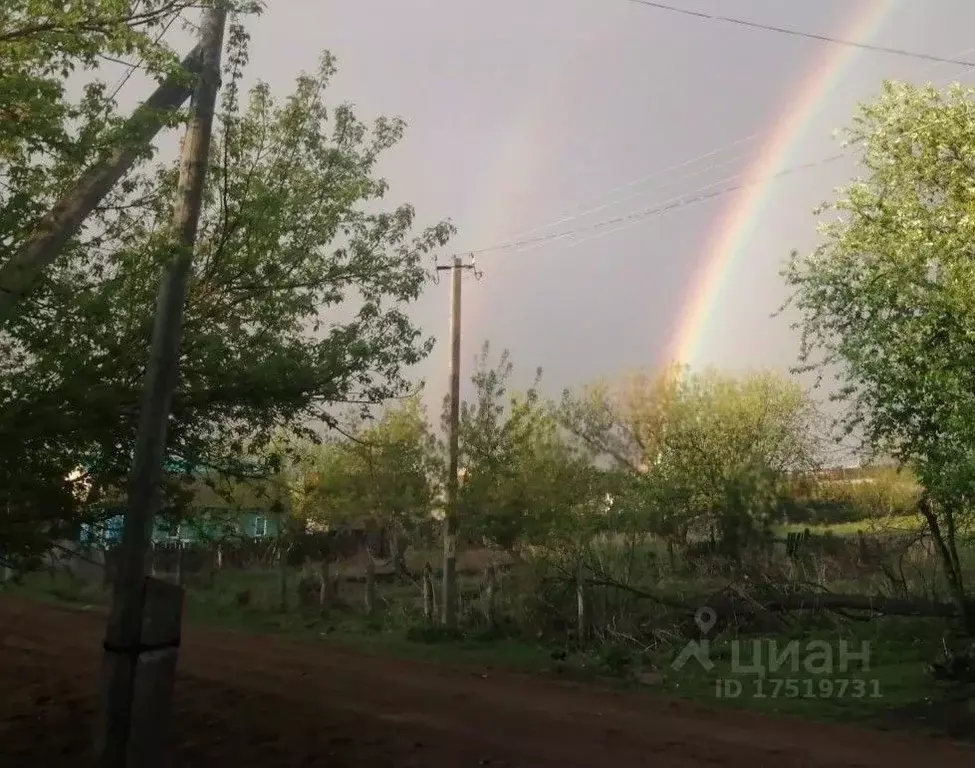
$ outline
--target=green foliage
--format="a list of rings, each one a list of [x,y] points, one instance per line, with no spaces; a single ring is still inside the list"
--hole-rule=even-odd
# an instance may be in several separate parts
[[[461,523],[470,534],[482,537],[509,552],[520,545],[544,543],[553,546],[589,537],[581,531],[594,521],[587,513],[599,495],[599,479],[587,457],[572,449],[561,432],[554,413],[538,394],[539,370],[534,384],[524,395],[509,395],[508,384],[513,368],[507,351],[503,352],[496,368],[489,365],[490,345],[485,344],[471,379],[475,392],[475,401],[460,404],[460,464],[464,472],[458,500]]]
[[[412,235],[414,212],[409,205],[383,209],[387,183],[375,174],[377,161],[402,138],[404,122],[381,117],[369,126],[357,119],[349,105],[328,106],[326,89],[335,70],[331,56],[325,55],[317,72],[300,76],[290,97],[277,104],[264,83],[257,83],[243,101],[238,86],[247,60],[246,37],[239,29],[232,38],[198,241],[196,267],[187,302],[179,381],[169,431],[169,449],[187,465],[240,474],[276,474],[274,467],[250,467],[240,460],[246,454],[261,456],[281,427],[310,435],[310,425],[335,422],[330,409],[340,403],[372,404],[408,391],[402,369],[425,357],[432,345],[409,320],[404,307],[418,296],[429,277],[423,262],[430,250],[444,244],[454,229],[444,222]],[[40,481],[24,492],[37,495],[82,463],[97,487],[122,488],[129,467],[156,291],[167,258],[171,211],[178,166],[174,163],[135,171],[92,220],[88,236],[70,249],[26,302],[22,313],[7,326],[0,344],[0,429],[5,437],[1,464],[8,479],[21,474],[26,446]],[[70,504],[52,514],[56,521],[70,516]]]
[[[162,28],[172,22],[186,3],[156,0],[135,5],[117,0],[89,0],[68,4],[46,0],[11,0],[0,7],[0,254],[0,263],[19,246],[85,165],[97,158],[117,135],[115,129],[121,122],[105,83],[98,78],[100,64],[120,57],[141,62],[148,71],[162,76],[177,64],[172,51],[156,41]],[[0,536],[9,554],[34,552],[48,540],[72,533],[71,514],[93,489],[85,487],[83,476],[66,479],[79,462],[78,448],[67,429],[67,439],[60,439],[64,425],[49,432],[31,406],[32,395],[56,386],[46,365],[36,364],[35,348],[16,333],[0,335],[0,433],[3,437],[0,453]],[[60,350],[66,345],[56,326],[45,329],[48,346]],[[69,77],[82,84],[80,97],[70,98],[67,86]],[[30,317],[22,323],[38,333],[36,320]],[[78,252],[77,244],[69,247],[69,254]]]
[[[837,199],[821,209],[839,214],[822,225],[823,242],[809,258],[794,256],[784,275],[793,289],[792,305],[798,310],[803,337],[802,362],[809,368],[837,368],[846,383],[836,396],[849,406],[843,422],[848,431],[860,430],[869,446],[888,453],[915,470],[924,490],[919,507],[934,536],[955,600],[966,612],[965,593],[955,534],[975,507],[975,394],[971,374],[975,361],[975,298],[971,290],[975,274],[970,248],[975,229],[975,170],[970,161],[975,145],[975,92],[957,85],[946,90],[888,82],[878,100],[862,106],[848,132],[851,142],[859,148],[866,175],[840,191]],[[966,613],[969,630],[975,633],[975,614]]]
[[[850,507],[853,513],[849,519],[853,520],[901,517],[916,513],[920,489],[914,476],[907,470],[899,470],[894,467],[884,467],[877,470],[873,476],[850,481],[838,481],[830,483],[821,483],[812,489],[811,497],[818,500],[838,502]]]
[[[851,407],[844,421],[848,431],[860,430],[870,445],[888,451],[902,462],[914,465],[924,486],[945,496],[968,496],[973,492],[975,395],[970,373],[975,362],[975,303],[970,290],[975,274],[969,248],[975,229],[972,165],[968,162],[975,145],[975,104],[971,92],[957,85],[947,91],[888,82],[879,99],[862,107],[849,131],[849,141],[860,149],[866,176],[841,190],[837,199],[821,209],[838,215],[822,224],[823,242],[808,259],[794,255],[785,275],[794,292],[792,304],[800,313],[805,365],[838,367],[846,384],[837,395]]]
[[[698,375],[675,367],[654,378],[641,373],[614,383],[597,385],[578,395],[564,394],[561,412],[563,422],[596,456],[607,457],[619,469],[619,514],[629,518],[628,528],[652,532],[681,543],[690,535],[719,537],[734,553],[752,529],[765,527],[774,516],[786,473],[810,468],[817,456],[818,446],[814,430],[815,412],[807,395],[798,385],[774,374],[756,373],[738,379],[711,371]]]
[[[321,444],[305,443],[288,471],[294,515],[321,525],[337,525],[368,522],[379,523],[399,533],[415,530],[429,521],[434,494],[432,480],[435,469],[435,441],[429,430],[424,410],[418,395],[386,409],[381,419],[371,426],[344,433],[344,438],[334,437]]]
[[[407,528],[428,517],[434,498],[433,475],[439,467],[436,454],[436,441],[430,430],[421,400],[418,395],[406,399],[396,406],[388,407],[380,420],[375,424],[359,433],[358,453],[366,460],[376,503],[376,513],[388,523],[400,528]]]
[[[81,99],[74,103],[66,94],[68,78],[74,74],[95,74],[101,64],[123,57],[140,60],[149,71],[161,75],[177,65],[176,55],[160,42],[158,32],[169,27],[190,3],[171,0],[152,0],[137,5],[125,0],[88,0],[69,4],[48,0],[8,0],[0,11],[0,171],[14,183],[13,192],[28,191],[23,181],[44,182],[54,165],[63,162],[73,165],[96,151],[113,119],[112,94],[107,94],[104,83],[96,79],[88,82]]]

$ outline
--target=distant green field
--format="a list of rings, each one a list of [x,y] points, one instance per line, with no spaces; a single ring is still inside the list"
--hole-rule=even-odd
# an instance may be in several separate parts
[[[902,531],[906,532],[918,530],[924,523],[923,519],[916,515],[905,515],[882,518],[876,518],[857,521],[822,525],[816,525],[797,523],[781,525],[774,528],[776,533],[786,534],[792,532],[801,532],[807,529],[816,534],[832,533],[836,535],[854,535],[860,531],[867,533],[895,532]]]

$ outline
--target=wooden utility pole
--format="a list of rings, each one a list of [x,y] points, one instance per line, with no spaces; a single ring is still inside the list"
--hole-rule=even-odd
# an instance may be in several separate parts
[[[437,267],[437,271],[451,271],[451,304],[450,327],[451,350],[449,380],[449,453],[446,508],[443,524],[443,569],[441,622],[444,626],[453,627],[457,621],[456,556],[456,512],[458,492],[459,452],[459,402],[460,380],[461,324],[461,302],[462,270],[469,269],[474,270],[474,264],[463,264],[460,257],[454,257],[452,265]]]
[[[134,743],[133,711],[143,705],[149,710],[168,709],[168,701],[147,704],[136,701],[135,691],[156,694],[146,685],[137,686],[142,660],[161,649],[169,652],[166,662],[175,670],[175,653],[178,646],[179,613],[175,619],[175,636],[167,645],[152,647],[145,635],[154,633],[157,619],[144,613],[149,595],[158,591],[152,579],[145,578],[145,553],[150,539],[164,462],[167,430],[173,396],[178,380],[178,358],[182,332],[182,318],[191,269],[206,176],[216,98],[220,82],[220,63],[227,12],[224,4],[218,0],[204,12],[200,28],[201,72],[192,97],[191,112],[182,148],[180,173],[174,210],[172,239],[174,254],[163,276],[158,296],[152,341],[143,392],[139,424],[128,490],[128,500],[111,609],[106,634],[103,678],[102,725],[97,741],[103,768],[141,768],[156,756],[144,745]],[[171,678],[158,684],[170,689],[162,695],[171,695]],[[181,607],[182,589],[176,599]]]
[[[202,48],[197,45],[182,62],[182,72],[170,75],[133,114],[120,129],[118,143],[103,160],[83,173],[71,191],[58,201],[39,223],[24,245],[0,267],[0,329],[10,319],[17,304],[30,290],[44,271],[54,262],[67,243],[81,228],[85,220],[104,199],[115,185],[132,167],[151,141],[166,124],[173,110],[181,106],[193,93],[193,75],[199,74],[202,63]]]

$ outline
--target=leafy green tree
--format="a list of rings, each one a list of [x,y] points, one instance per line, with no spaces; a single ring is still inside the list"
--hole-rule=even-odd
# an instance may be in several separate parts
[[[291,471],[292,505],[294,513],[319,524],[330,525],[367,522],[382,526],[390,536],[393,564],[399,574],[405,571],[405,556],[410,539],[429,522],[434,493],[432,484],[435,457],[434,444],[419,397],[413,396],[386,409],[380,420],[369,427],[350,430],[319,445],[305,443]]]
[[[180,22],[181,13],[193,4],[182,0],[84,0],[68,3],[51,0],[8,0],[0,9],[0,238],[4,252],[13,253],[60,196],[65,193],[83,169],[98,161],[106,149],[130,139],[120,128],[125,117],[117,112],[115,98],[123,79],[112,85],[105,81],[103,65],[120,63],[140,68],[157,79],[177,72],[180,57],[165,44],[164,33]],[[131,203],[126,194],[130,184],[124,183],[106,206]],[[258,2],[232,2],[232,9],[242,12],[259,10]],[[244,34],[238,22],[231,24],[231,41]],[[170,119],[175,126],[181,112],[175,109]],[[152,155],[152,147],[145,147],[146,158]]]
[[[730,554],[736,556],[752,531],[763,528],[775,513],[780,486],[787,473],[812,467],[819,447],[813,431],[815,412],[805,392],[795,383],[773,374],[757,373],[737,378],[710,371],[698,375],[674,366],[655,377],[639,373],[610,384],[600,383],[575,396],[565,393],[561,409],[562,423],[598,457],[609,461],[628,476],[619,501],[648,530],[666,538],[672,545],[685,543],[689,535],[712,536]]]
[[[101,80],[89,80],[77,102],[68,96],[68,78],[73,73],[96,73],[100,65],[126,56],[157,75],[176,65],[177,59],[157,34],[172,25],[189,3],[178,0],[150,0],[141,4],[116,0],[89,0],[68,4],[51,0],[7,0],[0,11],[0,167],[15,185],[29,168],[41,172],[29,175],[35,184],[53,169],[51,161],[76,160],[98,149],[94,145],[112,118],[112,97]]]
[[[642,472],[655,460],[662,449],[668,416],[679,389],[684,370],[672,365],[657,375],[640,372],[610,380],[599,380],[583,388],[580,393],[564,392],[559,410],[559,419],[575,438],[580,441],[596,459],[633,472]]]
[[[785,271],[803,340],[801,362],[806,368],[835,370],[843,384],[835,397],[848,406],[841,422],[847,431],[861,434],[868,447],[885,452],[914,469],[925,491],[920,506],[936,541],[950,588],[959,605],[965,607],[965,586],[957,548],[957,530],[971,514],[975,490],[975,392],[971,372],[975,367],[975,300],[971,290],[975,277],[971,246],[975,232],[972,153],[975,142],[975,93],[956,84],[946,91],[888,81],[878,99],[861,107],[848,132],[849,142],[859,150],[864,176],[841,190],[836,200],[821,209],[836,214],[822,225],[822,242],[808,258],[795,254]],[[967,611],[967,624],[975,632],[975,613]]]
[[[738,378],[711,371],[684,379],[670,419],[660,462],[668,466],[671,474],[681,478],[692,522],[696,517],[728,555],[736,556],[753,532],[765,530],[774,519],[788,473],[811,470],[820,451],[815,429],[815,411],[805,391],[796,383],[774,373],[754,373]]]
[[[164,46],[152,42],[152,27],[177,11],[175,3],[147,2],[141,12],[133,12],[128,3],[101,0],[72,4],[11,0],[0,7],[0,265],[12,254],[83,164],[96,157],[114,119],[114,109],[103,82],[88,82],[77,100],[67,96],[67,78],[78,69],[94,70],[106,57],[143,56],[147,67],[160,72],[176,62]],[[98,493],[87,486],[84,475],[74,472],[80,462],[71,444],[18,432],[5,423],[0,430],[6,449],[0,447],[0,537],[9,558],[42,549],[47,541],[73,534],[69,512],[86,500],[96,502]],[[0,377],[20,379],[12,393],[16,398],[33,383],[17,362],[28,353],[14,338],[0,338]]]
[[[381,117],[370,127],[358,120],[349,105],[327,106],[326,90],[335,67],[327,54],[317,72],[299,77],[293,94],[280,105],[271,98],[267,84],[258,83],[242,103],[238,84],[247,58],[241,37],[231,55],[216,132],[193,277],[185,316],[180,379],[170,427],[170,452],[190,467],[207,467],[226,472],[254,471],[240,460],[246,452],[257,456],[281,427],[310,435],[316,423],[333,424],[332,408],[340,403],[374,404],[408,391],[401,369],[422,359],[433,345],[410,321],[404,310],[427,283],[426,254],[445,243],[454,229],[444,222],[413,235],[414,210],[407,205],[385,210],[380,205],[388,184],[374,173],[379,157],[401,139],[404,122]],[[167,254],[170,210],[178,169],[174,163],[134,173],[112,208],[99,214],[99,235],[70,251],[25,302],[25,311],[8,325],[0,346],[0,429],[4,436],[0,457],[6,477],[17,477],[23,465],[22,446],[35,446],[48,483],[81,464],[99,486],[123,487],[130,462],[156,289]]]
[[[361,431],[350,447],[360,456],[365,468],[373,505],[373,514],[382,522],[390,537],[392,559],[396,573],[401,574],[406,570],[405,554],[410,540],[429,527],[435,492],[434,480],[438,467],[435,438],[431,433],[420,396],[412,396],[396,406],[389,407],[377,423]]]
[[[496,367],[489,366],[490,348],[485,344],[472,377],[475,394],[473,402],[461,403],[460,436],[460,462],[465,474],[459,493],[459,512],[462,526],[471,534],[479,536],[507,551],[516,551],[520,545],[575,543],[591,538],[591,533],[585,533],[586,526],[593,522],[588,505],[600,492],[594,467],[568,444],[551,408],[538,393],[541,370],[537,372],[535,384],[522,395],[509,395],[509,382],[513,369],[508,352],[503,352]]]
[[[292,481],[293,495],[300,495],[300,500],[292,500],[295,513],[322,527],[331,527],[363,519],[372,513],[372,502],[368,476],[361,455],[351,449],[348,440],[334,435],[320,444],[308,443],[302,462],[302,471],[294,476]]]

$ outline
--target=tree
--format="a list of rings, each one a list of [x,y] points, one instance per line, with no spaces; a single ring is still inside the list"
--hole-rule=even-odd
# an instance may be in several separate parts
[[[188,4],[174,0],[152,0],[138,4],[113,0],[89,0],[68,5],[56,2],[12,0],[0,9],[0,266],[16,252],[42,216],[85,166],[98,160],[109,145],[129,141],[106,84],[98,78],[101,64],[123,57],[159,78],[169,75],[179,62],[161,37]],[[85,456],[80,456],[71,435],[45,432],[36,423],[26,432],[0,416],[0,432],[7,450],[0,449],[0,538],[10,550],[25,555],[44,547],[46,541],[75,533],[73,514],[81,503],[93,509],[109,489],[78,469]],[[22,395],[34,385],[51,386],[42,367],[28,371],[25,361],[35,362],[32,347],[4,329],[0,345],[0,411],[24,405]],[[87,232],[69,247],[69,253],[100,242],[98,233]],[[68,79],[83,82],[79,98],[71,98]],[[254,3],[238,3],[235,10],[253,10]],[[116,203],[125,196],[125,184],[111,202]],[[175,123],[178,112],[168,116]]]
[[[370,128],[356,118],[348,104],[329,109],[324,98],[335,64],[326,53],[317,72],[299,77],[291,97],[276,105],[266,84],[256,84],[243,105],[238,84],[246,61],[245,39],[239,35],[233,41],[212,156],[193,278],[186,313],[180,377],[170,428],[170,452],[188,466],[253,473],[240,457],[259,454],[281,427],[311,436],[316,424],[335,424],[332,407],[343,402],[365,407],[404,393],[409,388],[401,369],[422,359],[433,345],[407,318],[403,307],[418,296],[430,276],[422,261],[430,250],[445,243],[454,229],[445,221],[411,236],[415,212],[409,205],[383,211],[378,204],[388,185],[374,174],[378,158],[401,139],[404,122],[380,117]],[[5,437],[0,458],[6,477],[16,477],[23,466],[22,446],[36,446],[39,464],[52,463],[44,481],[52,484],[80,463],[100,486],[120,486],[129,466],[158,275],[167,257],[167,238],[176,167],[168,164],[136,173],[94,222],[98,233],[69,251],[26,302],[26,310],[9,324],[0,351],[0,428]]]
[[[398,576],[406,571],[405,555],[410,538],[429,521],[434,495],[433,478],[436,474],[435,439],[430,432],[422,402],[417,394],[395,406],[389,407],[377,423],[361,432],[348,447],[360,457],[360,465],[364,467],[373,514],[381,521],[390,537],[392,562]]]
[[[797,384],[771,373],[754,373],[739,379],[712,371],[698,374],[673,366],[656,377],[640,373],[609,383],[599,383],[576,395],[564,393],[560,414],[564,424],[596,457],[608,461],[624,474],[618,504],[628,508],[632,523],[666,538],[671,546],[684,544],[689,534],[710,535],[730,554],[736,557],[753,529],[765,527],[775,512],[780,483],[788,472],[810,468],[819,449],[813,430],[814,409],[805,392]]]
[[[108,146],[127,141],[115,103],[118,87],[111,89],[100,76],[105,63],[127,63],[161,79],[178,71],[179,58],[165,43],[162,36],[191,4],[183,0],[147,0],[138,4],[125,0],[88,0],[67,4],[50,0],[9,0],[0,11],[0,242],[5,253],[14,253],[45,212],[87,166],[98,161]],[[234,2],[235,11],[258,10],[255,2]],[[81,83],[80,96],[73,99],[69,85],[69,79]],[[180,114],[176,111],[169,117],[175,124]],[[146,147],[146,158],[152,155],[152,147]]]
[[[364,429],[360,424],[319,445],[305,443],[289,473],[293,512],[319,524],[374,523],[383,527],[390,536],[393,565],[399,575],[405,571],[405,555],[411,535],[429,519],[433,497],[432,484],[433,438],[429,431],[422,404],[417,395],[387,408],[378,422]]]
[[[665,468],[665,474],[680,481],[686,505],[686,522],[706,529],[727,556],[738,557],[742,547],[755,531],[765,530],[777,514],[778,502],[783,492],[782,483],[790,473],[809,471],[815,464],[819,446],[814,429],[815,411],[802,386],[774,373],[758,372],[738,378],[711,371],[684,378],[670,414],[659,465]]]
[[[475,401],[461,403],[460,433],[461,465],[465,473],[459,496],[460,519],[467,533],[476,535],[509,552],[517,550],[519,545],[545,543],[552,546],[575,537],[582,522],[580,517],[591,497],[597,494],[594,467],[568,444],[551,409],[538,392],[541,370],[537,371],[535,383],[523,394],[508,395],[508,386],[513,367],[506,349],[495,368],[489,365],[490,349],[486,342],[471,378],[475,392]]]
[[[836,200],[820,209],[837,215],[822,225],[822,243],[805,259],[794,253],[784,275],[793,292],[790,304],[798,311],[802,340],[801,364],[807,369],[834,369],[842,385],[835,397],[847,406],[840,422],[847,433],[860,432],[867,447],[888,453],[915,471],[924,490],[919,508],[930,526],[953,597],[965,613],[967,626],[975,633],[975,613],[966,608],[965,587],[957,549],[957,531],[971,515],[975,493],[975,394],[971,372],[975,364],[975,300],[971,292],[975,271],[970,249],[975,233],[972,151],[975,146],[975,102],[972,91],[956,85],[945,91],[888,81],[878,99],[861,107],[848,131],[849,143],[858,148],[866,175],[840,191]]]
[[[7,0],[0,11],[0,160],[5,174],[22,172],[29,167],[51,171],[51,161],[69,160],[72,155],[89,153],[98,148],[91,145],[111,120],[112,98],[101,81],[89,82],[77,104],[67,97],[67,79],[76,70],[95,72],[104,62],[130,56],[156,75],[176,65],[177,59],[161,40],[156,30],[168,29],[190,4],[182,0],[151,0],[139,4],[114,0],[90,0],[69,4],[52,0]]]
[[[350,448],[350,441],[337,436],[333,436],[318,444],[307,442],[300,463],[301,468],[299,472],[292,471],[291,480],[293,507],[296,514],[321,527],[331,527],[366,518],[371,512],[371,497],[368,474],[359,454]]]

